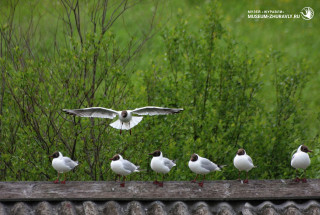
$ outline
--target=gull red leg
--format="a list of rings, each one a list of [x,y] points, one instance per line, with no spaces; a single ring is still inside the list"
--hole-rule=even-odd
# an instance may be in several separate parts
[[[123,122],[121,125],[120,132],[120,136],[122,134],[122,130]]]
[[[120,185],[120,187],[125,187],[125,182],[126,176],[123,176],[123,181]]]
[[[248,183],[248,172],[246,172],[246,178],[243,183]]]
[[[57,178],[53,183],[57,184],[58,182],[59,184],[59,171],[58,173],[58,177]]]
[[[307,182],[306,175],[306,170],[304,170],[304,178],[302,180],[303,183],[306,183]]]
[[[239,169],[238,176],[238,180],[242,181],[241,180],[240,174],[241,174],[240,170]]]
[[[202,182],[199,183],[199,186],[202,187],[203,187],[204,182],[205,178],[205,175],[203,175],[203,179]]]
[[[153,183],[153,184],[158,185],[159,183],[157,180],[157,174],[156,172],[156,177],[154,182]]]
[[[64,180],[65,181],[61,181],[61,184],[65,184],[66,182],[67,173],[63,174],[65,175]]]
[[[159,186],[162,187],[163,187],[164,177],[164,176],[163,174],[162,181],[163,182],[159,182]]]
[[[190,182],[195,183],[197,179],[198,175],[197,173],[195,179]]]
[[[294,182],[298,182],[296,183],[300,182],[300,180],[298,176],[298,170],[296,168],[296,177],[294,181]]]

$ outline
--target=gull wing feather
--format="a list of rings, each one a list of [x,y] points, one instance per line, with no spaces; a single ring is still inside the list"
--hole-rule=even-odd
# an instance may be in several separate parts
[[[74,161],[72,160],[68,157],[63,157],[64,162],[66,165],[67,166],[71,169],[70,170],[74,168],[78,165],[78,161]]]
[[[247,156],[247,158],[250,164],[252,164],[254,167],[253,162],[250,156]]]
[[[114,110],[101,107],[89,107],[91,108],[75,109],[64,109],[62,110],[68,114],[83,117],[88,117],[103,118],[107,118],[112,119],[118,115],[119,113],[119,112]]]
[[[184,110],[181,108],[168,108],[160,107],[148,106],[146,107],[138,108],[132,111],[132,113],[140,115],[152,115],[150,116],[157,115],[162,115],[178,113]]]
[[[129,161],[128,160],[124,160],[122,161],[123,163],[124,170],[125,169],[128,171],[133,172],[138,170],[138,167]]]
[[[217,166],[219,165],[217,165],[211,161],[205,158],[203,158],[200,163],[202,168],[204,168],[210,171],[218,171],[216,170],[220,171],[220,168]]]
[[[176,166],[176,165],[173,161],[168,159],[169,158],[163,158],[164,165],[170,169],[174,166]]]

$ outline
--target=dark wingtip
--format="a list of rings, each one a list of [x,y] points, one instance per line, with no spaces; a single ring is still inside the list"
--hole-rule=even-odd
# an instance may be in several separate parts
[[[63,112],[69,115],[77,115],[75,113],[71,112],[73,110],[66,109],[62,109]]]
[[[218,166],[220,170],[226,167],[228,165],[218,165]]]
[[[175,109],[172,109],[172,113],[178,113],[184,110],[183,108],[179,108]]]

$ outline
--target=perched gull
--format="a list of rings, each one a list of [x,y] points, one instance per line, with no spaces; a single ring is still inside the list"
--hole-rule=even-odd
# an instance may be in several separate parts
[[[131,129],[135,126],[141,121],[143,117],[132,116],[133,114],[142,115],[151,115],[149,116],[158,115],[162,115],[178,113],[184,110],[180,108],[175,109],[171,108],[148,106],[146,107],[138,108],[133,110],[129,110],[117,111],[101,107],[93,107],[81,109],[64,109],[62,110],[68,114],[83,117],[106,118],[112,119],[118,116],[119,118],[118,120],[110,124],[111,127],[118,129],[120,129],[120,135],[122,130],[130,130],[131,135]]]
[[[120,154],[116,154],[109,160],[112,160],[111,164],[111,168],[118,176],[122,175],[123,177],[123,183],[120,184],[121,188],[125,186],[125,177],[133,172],[139,172],[139,166],[134,165],[134,164],[127,160],[123,159],[123,158]]]
[[[175,161],[170,160],[167,158],[163,157],[163,155],[161,151],[157,150],[152,153],[150,153],[148,154],[153,156],[153,157],[150,164],[153,171],[154,170],[156,173],[156,178],[153,184],[158,185],[161,187],[163,187],[164,176],[163,174],[162,181],[163,182],[158,182],[157,179],[157,174],[159,173],[166,174],[170,171],[172,167],[176,166],[177,165],[173,162]]]
[[[240,172],[242,171],[246,171],[246,179],[242,182],[244,183],[248,183],[248,173],[251,169],[255,167],[252,160],[250,156],[247,155],[244,149],[240,148],[237,152],[235,157],[234,158],[233,162],[235,167],[239,170],[239,175],[238,179],[241,180],[240,177]]]
[[[207,159],[202,157],[197,154],[193,153],[195,154],[192,154],[191,158],[188,164],[189,167],[191,171],[197,174],[195,179],[191,181],[191,182],[195,183],[198,176],[198,174],[203,174],[203,178],[202,182],[199,183],[199,186],[203,187],[203,183],[205,178],[205,175],[213,171],[221,171],[221,168],[224,166],[220,166]]]
[[[297,152],[294,154],[291,160],[291,166],[295,168],[296,170],[296,177],[295,181],[297,182],[301,181],[300,180],[298,176],[298,169],[300,168],[304,170],[304,175],[305,177],[306,169],[310,164],[310,159],[308,153],[313,151],[309,150],[307,146],[301,145],[298,148]],[[303,177],[302,182],[307,182],[306,178],[304,178]]]
[[[50,156],[48,156],[53,158],[52,163],[53,168],[58,172],[58,178],[53,182],[55,183],[59,183],[59,173],[64,173],[68,172],[73,169],[78,165],[78,161],[74,161],[72,160],[68,157],[63,157],[63,156],[61,152],[55,152]],[[65,184],[66,180],[66,173],[64,181],[61,181],[62,184]]]

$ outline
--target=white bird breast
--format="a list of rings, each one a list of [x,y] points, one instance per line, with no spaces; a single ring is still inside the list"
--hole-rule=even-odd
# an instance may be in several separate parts
[[[127,170],[125,170],[121,161],[119,160],[115,161],[112,161],[111,164],[111,169],[117,174],[119,174],[125,176],[130,174],[131,172]]]
[[[197,174],[207,174],[211,171],[209,170],[201,167],[201,166],[199,158],[198,160],[194,162],[190,161],[189,161],[188,165],[191,171]]]
[[[308,154],[304,152],[299,152],[295,154],[294,157],[291,162],[292,167],[296,168],[297,170],[297,168],[306,169],[310,164],[310,159]]]
[[[127,115],[124,119],[124,116],[123,118],[120,111],[119,117],[120,121],[125,122],[130,122],[130,121],[132,118],[132,112],[131,111],[127,111]]]
[[[152,170],[154,170],[156,172],[165,174],[169,172],[170,171],[170,167],[169,169],[168,167],[164,165],[163,159],[162,159],[159,157],[153,157],[151,161],[151,166]]]
[[[243,171],[249,171],[253,168],[253,164],[251,164],[248,158],[248,156],[244,155],[239,156],[238,154],[234,159],[234,165],[238,170]]]
[[[54,169],[60,173],[63,173],[68,172],[72,169],[66,165],[62,159],[54,158],[52,162],[52,165]]]

